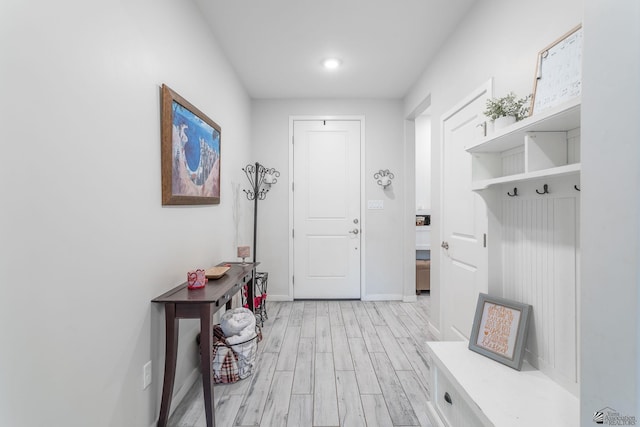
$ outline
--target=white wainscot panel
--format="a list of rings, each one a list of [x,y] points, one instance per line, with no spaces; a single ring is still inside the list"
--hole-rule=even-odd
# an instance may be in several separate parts
[[[530,327],[527,348],[527,360],[575,394],[578,392],[577,373],[578,368],[577,347],[578,328],[577,313],[577,262],[578,258],[577,223],[579,204],[579,194],[572,186],[572,182],[549,183],[551,193],[543,196],[536,194],[535,189],[542,188],[543,182],[518,185],[518,197],[504,197],[502,205],[502,237],[503,293],[504,297],[533,305],[533,321]]]

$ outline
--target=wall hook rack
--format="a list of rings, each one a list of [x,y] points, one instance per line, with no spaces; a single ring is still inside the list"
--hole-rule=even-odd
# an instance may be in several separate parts
[[[541,195],[543,194],[547,194],[549,193],[548,186],[549,185],[545,184],[543,186],[543,191],[541,192],[537,189],[536,188],[536,193]]]
[[[374,179],[376,179],[378,184],[385,188],[391,184],[393,179],[394,179],[394,174],[392,173],[387,169],[385,170],[380,170],[376,173],[374,175]]]
[[[515,197],[518,196],[517,187],[514,187],[513,192],[513,194],[512,194],[508,192],[507,191],[507,195],[511,197]]]
[[[581,191],[581,189],[576,185],[574,185],[574,189],[577,191]]]

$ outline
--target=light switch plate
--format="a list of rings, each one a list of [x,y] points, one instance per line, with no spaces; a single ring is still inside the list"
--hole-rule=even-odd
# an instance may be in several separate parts
[[[377,210],[384,209],[384,201],[382,200],[368,200],[367,204],[367,208],[370,210]]]

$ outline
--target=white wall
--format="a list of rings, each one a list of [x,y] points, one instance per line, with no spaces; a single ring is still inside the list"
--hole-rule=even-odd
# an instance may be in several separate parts
[[[0,3],[0,77],[2,140],[0,163],[0,281],[3,295],[0,299],[1,358],[0,363],[0,426],[149,426],[157,418],[161,383],[164,319],[162,310],[149,300],[184,281],[186,270],[235,258],[231,183],[242,179],[240,168],[249,158],[250,101],[191,2],[159,1],[126,2],[65,0],[58,2],[41,1]],[[222,200],[219,206],[162,207],[160,179],[160,88],[165,82],[222,126]],[[182,342],[176,391],[196,367],[195,324],[182,322]],[[154,375],[152,387],[142,391],[142,366],[153,359]],[[240,235],[248,231],[243,223]]]
[[[594,411],[610,406],[622,415],[633,416],[640,422],[640,350],[640,313],[640,125],[637,119],[640,115],[640,103],[637,96],[640,92],[640,4],[633,0],[598,1],[585,0],[585,36],[583,72],[581,208],[582,214],[582,263],[581,408],[583,425],[590,425]]]
[[[415,160],[416,190],[415,194],[416,204],[416,211],[425,210],[430,210],[431,206],[431,117],[428,115],[421,115],[415,118]]]
[[[405,117],[410,117],[423,100],[430,96],[432,123],[431,139],[432,143],[432,242],[441,242],[440,217],[440,125],[441,116],[471,92],[493,77],[494,95],[500,96],[512,91],[521,96],[532,92],[537,53],[543,48],[582,21],[583,0],[543,0],[535,2],[501,0],[479,1],[458,26],[458,30],[448,39],[421,77],[413,86],[405,98],[404,109]],[[431,258],[432,320],[437,331],[439,327],[440,312],[447,307],[440,307],[440,271],[441,251],[432,249]]]
[[[389,297],[398,299],[403,296],[402,250],[403,246],[402,225],[405,177],[403,170],[403,135],[402,104],[399,100],[253,100],[252,105],[252,161],[258,161],[281,172],[280,182],[272,188],[265,201],[260,202],[258,224],[258,261],[262,262],[260,269],[269,272],[269,294],[271,298],[290,299],[288,254],[290,230],[289,225],[289,199],[292,190],[288,186],[290,177],[289,164],[289,116],[314,116],[365,115],[365,130],[366,146],[363,167],[366,182],[364,200],[384,200],[384,210],[363,212],[363,232],[366,238],[365,259],[366,294],[362,299],[375,299]],[[388,169],[396,175],[392,185],[386,192],[376,183],[372,175],[380,169]]]

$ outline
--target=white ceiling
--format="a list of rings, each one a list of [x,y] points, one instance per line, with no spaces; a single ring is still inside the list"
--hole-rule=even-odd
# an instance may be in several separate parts
[[[201,9],[215,37],[252,98],[402,98],[424,70],[445,39],[455,30],[457,24],[476,0],[195,0]],[[321,61],[328,57],[336,57],[344,61],[341,69],[331,72],[322,68]]]

